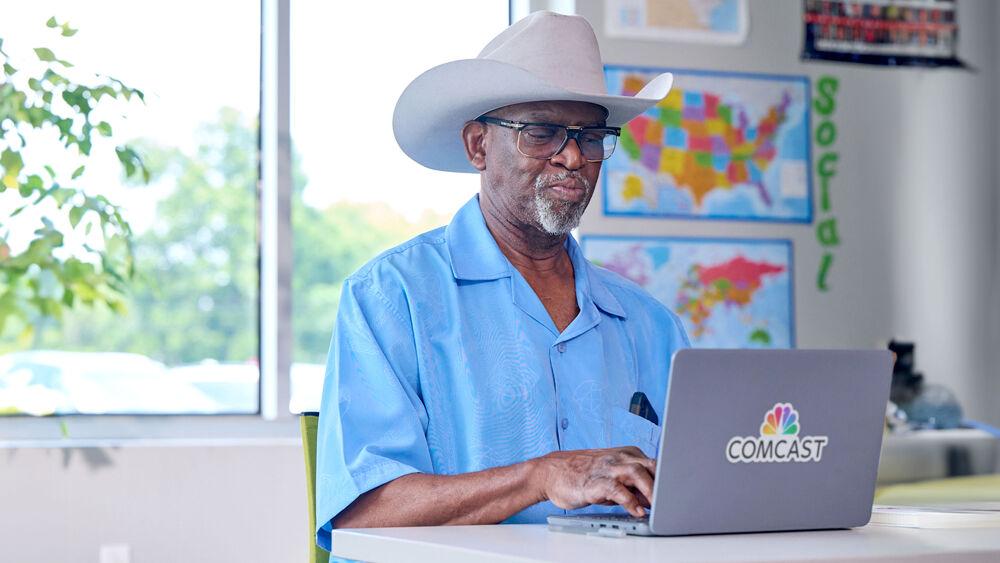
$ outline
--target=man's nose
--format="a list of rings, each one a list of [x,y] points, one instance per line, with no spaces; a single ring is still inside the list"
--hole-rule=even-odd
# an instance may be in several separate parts
[[[587,160],[582,154],[579,144],[575,138],[569,138],[562,150],[550,159],[550,161],[572,171],[577,170],[583,167],[587,164]]]

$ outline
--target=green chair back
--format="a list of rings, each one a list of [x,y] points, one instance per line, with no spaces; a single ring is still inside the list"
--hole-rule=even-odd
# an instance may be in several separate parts
[[[309,528],[308,532],[309,558],[309,563],[328,563],[330,554],[316,544],[315,532],[316,526],[315,500],[316,494],[316,450],[319,413],[313,412],[308,412],[300,414],[300,426],[306,470],[306,477],[308,504],[308,522]]]

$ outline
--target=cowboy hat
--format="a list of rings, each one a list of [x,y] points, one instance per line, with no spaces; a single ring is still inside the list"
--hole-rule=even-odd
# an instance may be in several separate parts
[[[584,101],[604,107],[608,111],[606,125],[618,127],[642,113],[665,97],[670,89],[673,78],[669,72],[657,76],[633,97],[608,95],[596,36],[588,21],[582,17],[539,11],[531,14],[500,33],[475,58],[453,61],[432,68],[414,79],[401,94],[393,114],[394,135],[401,149],[415,161],[431,169],[458,172],[478,172],[468,162],[460,133],[465,123],[498,108],[518,103],[540,101]]]

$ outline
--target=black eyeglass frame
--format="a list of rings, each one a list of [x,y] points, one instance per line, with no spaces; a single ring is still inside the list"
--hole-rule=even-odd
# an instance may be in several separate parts
[[[578,147],[580,146],[579,136],[590,131],[603,131],[616,137],[615,146],[606,157],[599,159],[584,159],[588,162],[601,162],[610,158],[617,146],[617,138],[621,135],[621,127],[601,126],[570,126],[550,123],[530,122],[521,122],[485,116],[480,116],[474,121],[500,126],[518,131],[516,146],[519,153],[526,157],[541,160],[548,160],[560,154],[571,139],[576,140]],[[525,154],[521,149],[519,145],[521,131],[528,126],[542,126],[566,130],[566,137],[556,151],[549,157],[538,157]],[[580,147],[582,156],[582,147]]]

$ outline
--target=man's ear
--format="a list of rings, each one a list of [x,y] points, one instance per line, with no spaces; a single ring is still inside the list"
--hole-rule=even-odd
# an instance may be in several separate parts
[[[486,167],[486,150],[485,146],[486,128],[485,124],[475,121],[466,122],[461,132],[463,142],[467,158],[474,168],[482,172]]]

